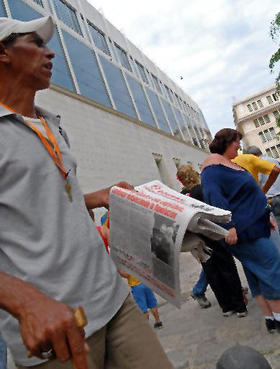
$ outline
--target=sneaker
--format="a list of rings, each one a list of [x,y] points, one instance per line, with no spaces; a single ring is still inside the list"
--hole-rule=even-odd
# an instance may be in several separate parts
[[[191,297],[198,302],[198,303],[200,307],[205,309],[211,307],[211,303],[210,302],[206,297],[205,295],[197,295],[191,294]]]
[[[246,317],[248,315],[248,311],[246,310],[242,312],[237,312],[236,314],[238,318]]]
[[[232,310],[228,310],[230,311],[223,311],[223,315],[224,317],[228,317],[234,314],[234,311]]]
[[[154,328],[159,329],[163,328],[163,325],[161,321],[159,322],[155,322],[154,324]]]
[[[272,334],[275,333],[276,329],[276,327],[275,320],[269,319],[265,319],[265,324],[268,332]]]

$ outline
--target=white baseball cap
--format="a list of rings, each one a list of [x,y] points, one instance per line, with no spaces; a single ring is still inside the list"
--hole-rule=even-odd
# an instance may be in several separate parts
[[[43,40],[46,43],[51,39],[54,31],[54,24],[51,16],[49,16],[25,22],[5,17],[0,17],[0,41],[2,41],[12,34],[15,33],[29,33],[36,32]]]

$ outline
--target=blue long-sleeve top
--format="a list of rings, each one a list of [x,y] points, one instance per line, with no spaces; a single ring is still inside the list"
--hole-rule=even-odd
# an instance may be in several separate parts
[[[239,242],[270,236],[269,214],[266,197],[253,177],[246,171],[238,170],[219,164],[216,164],[207,166],[203,171],[201,176],[204,201],[209,204],[232,212],[232,221],[221,226],[228,229],[232,227],[236,227]]]

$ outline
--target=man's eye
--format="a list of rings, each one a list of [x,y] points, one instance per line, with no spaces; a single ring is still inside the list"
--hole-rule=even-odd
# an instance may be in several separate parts
[[[43,40],[39,39],[35,39],[37,40],[34,40],[35,44],[39,47],[42,47],[44,44]]]

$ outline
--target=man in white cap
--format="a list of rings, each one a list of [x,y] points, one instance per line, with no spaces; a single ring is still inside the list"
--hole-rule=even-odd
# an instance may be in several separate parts
[[[109,188],[85,195],[82,194],[76,176],[76,162],[70,152],[67,136],[61,127],[58,116],[35,106],[34,99],[37,91],[49,87],[54,53],[45,46],[53,34],[53,23],[50,16],[29,22],[22,22],[6,18],[0,18],[0,212],[0,320],[0,330],[11,351],[18,368],[32,367],[48,369],[71,368],[71,358],[76,369],[100,369],[104,368],[137,369],[172,369],[171,365],[151,328],[133,301],[126,286],[119,276],[113,263],[107,253],[86,209],[108,206]],[[74,316],[74,311],[81,304],[84,308],[89,321],[84,332],[78,328]],[[131,188],[126,182],[120,182],[120,186]]]

